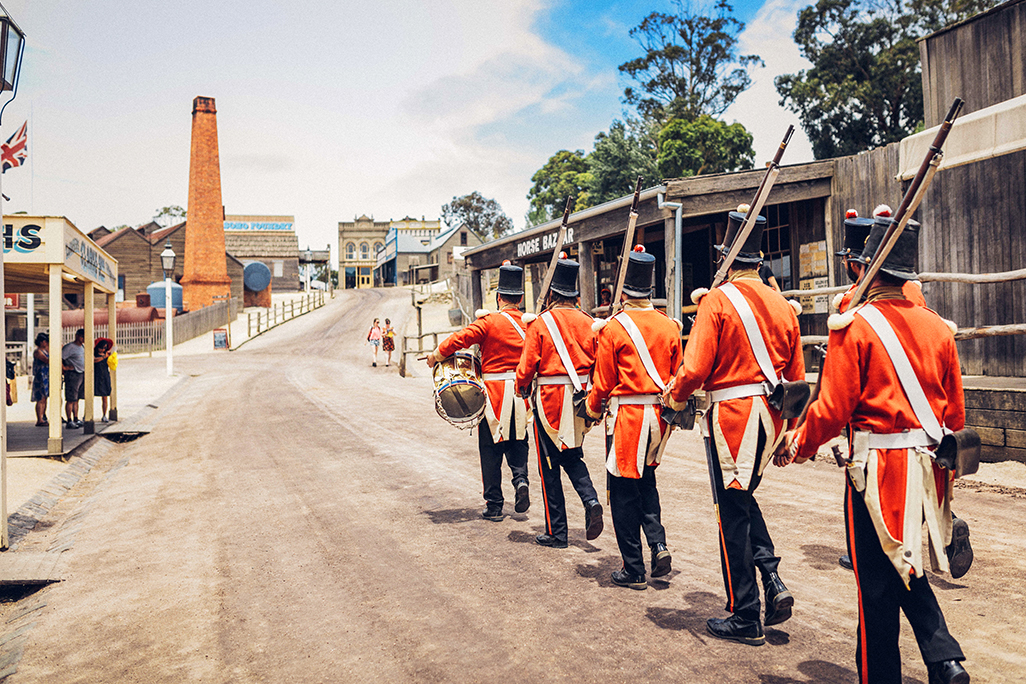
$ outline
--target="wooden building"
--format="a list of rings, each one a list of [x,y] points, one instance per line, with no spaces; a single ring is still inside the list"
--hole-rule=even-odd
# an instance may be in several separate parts
[[[298,237],[294,230],[294,216],[276,216],[226,215],[224,223],[225,250],[244,264],[256,261],[264,263],[272,273],[272,292],[296,292],[301,290]]]

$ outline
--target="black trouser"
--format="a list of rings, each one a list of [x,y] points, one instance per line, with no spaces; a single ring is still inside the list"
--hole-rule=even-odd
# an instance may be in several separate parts
[[[583,448],[561,450],[552,442],[541,423],[537,408],[535,414],[535,433],[546,513],[546,533],[566,542],[568,530],[565,501],[559,468],[564,470],[583,503],[598,498],[586,465],[583,460]]]
[[[957,641],[949,633],[943,615],[926,577],[913,577],[907,589],[898,572],[883,550],[862,495],[855,491],[847,476],[845,511],[848,551],[852,561],[859,594],[859,618],[856,658],[861,683],[901,684],[902,679],[899,646],[899,609],[903,611],[913,631],[924,661],[928,664],[948,660],[965,660]]]
[[[613,476],[607,473],[612,521],[624,567],[629,573],[642,577],[647,574],[641,542],[642,529],[650,547],[657,543],[665,543],[665,530],[661,522],[661,510],[656,480],[656,465],[646,465],[640,479]],[[606,435],[606,454],[612,446],[613,435]]]
[[[479,445],[484,499],[488,503],[501,507],[504,502],[501,485],[502,477],[502,462],[504,454],[511,472],[514,489],[521,481],[528,482],[527,463],[529,448],[528,439],[518,440],[508,439],[496,444],[493,440],[487,420],[478,425],[479,435]],[[511,419],[509,435],[515,434],[515,414]]]
[[[712,456],[712,479],[717,492],[721,566],[727,598],[726,610],[746,620],[759,620],[761,603],[755,571],[757,566],[761,573],[764,584],[769,573],[776,573],[780,558],[775,555],[773,543],[754,493],[762,477],[754,471],[747,490],[725,488],[714,439],[709,437],[709,446]],[[761,453],[766,441],[764,430],[760,427],[756,453]]]

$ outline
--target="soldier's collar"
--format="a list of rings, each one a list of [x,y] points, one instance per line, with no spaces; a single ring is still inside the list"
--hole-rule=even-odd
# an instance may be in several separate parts
[[[889,285],[885,286],[881,286],[871,287],[867,292],[865,302],[869,303],[880,300],[892,300],[897,299],[902,300],[906,299],[902,291],[902,287]]]
[[[649,298],[628,298],[623,305],[623,309],[650,310],[654,308]]]
[[[500,312],[505,311],[515,310],[519,310],[519,305],[517,305],[510,304],[504,306],[499,309]]]
[[[761,279],[758,274],[757,270],[749,269],[737,270],[727,277],[727,281],[730,282],[741,279],[746,279],[759,280],[761,283]]]

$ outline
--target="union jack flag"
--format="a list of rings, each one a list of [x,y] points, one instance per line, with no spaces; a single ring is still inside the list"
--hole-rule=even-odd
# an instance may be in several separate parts
[[[27,156],[27,120],[7,141],[0,146],[0,160],[2,160],[2,169],[1,173],[5,172],[9,168],[17,167],[22,165],[26,162]]]

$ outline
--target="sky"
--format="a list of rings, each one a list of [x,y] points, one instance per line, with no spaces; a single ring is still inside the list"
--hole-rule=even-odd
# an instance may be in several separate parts
[[[228,214],[294,215],[301,248],[330,246],[337,263],[337,224],[365,213],[379,220],[415,217],[439,218],[441,205],[474,190],[497,200],[518,229],[523,229],[532,174],[560,149],[591,151],[595,135],[625,115],[618,65],[642,54],[628,32],[652,11],[672,11],[669,0],[393,0],[284,3],[261,0],[182,0],[172,3],[149,0],[4,0],[3,4],[25,33],[27,46],[17,96],[3,111],[0,135],[5,140],[29,119],[29,162],[3,173],[4,211],[66,216],[81,229],[144,224],[166,205],[187,206],[192,99],[198,95],[216,99],[223,202]],[[810,0],[737,0],[734,15],[747,25],[739,38],[740,54],[760,54],[766,65],[752,73],[754,83],[722,117],[728,122],[739,121],[753,134],[757,165],[769,160],[794,115],[778,106],[773,77],[807,68],[791,37],[798,13]],[[788,149],[783,163],[811,161],[811,147],[799,128]]]

